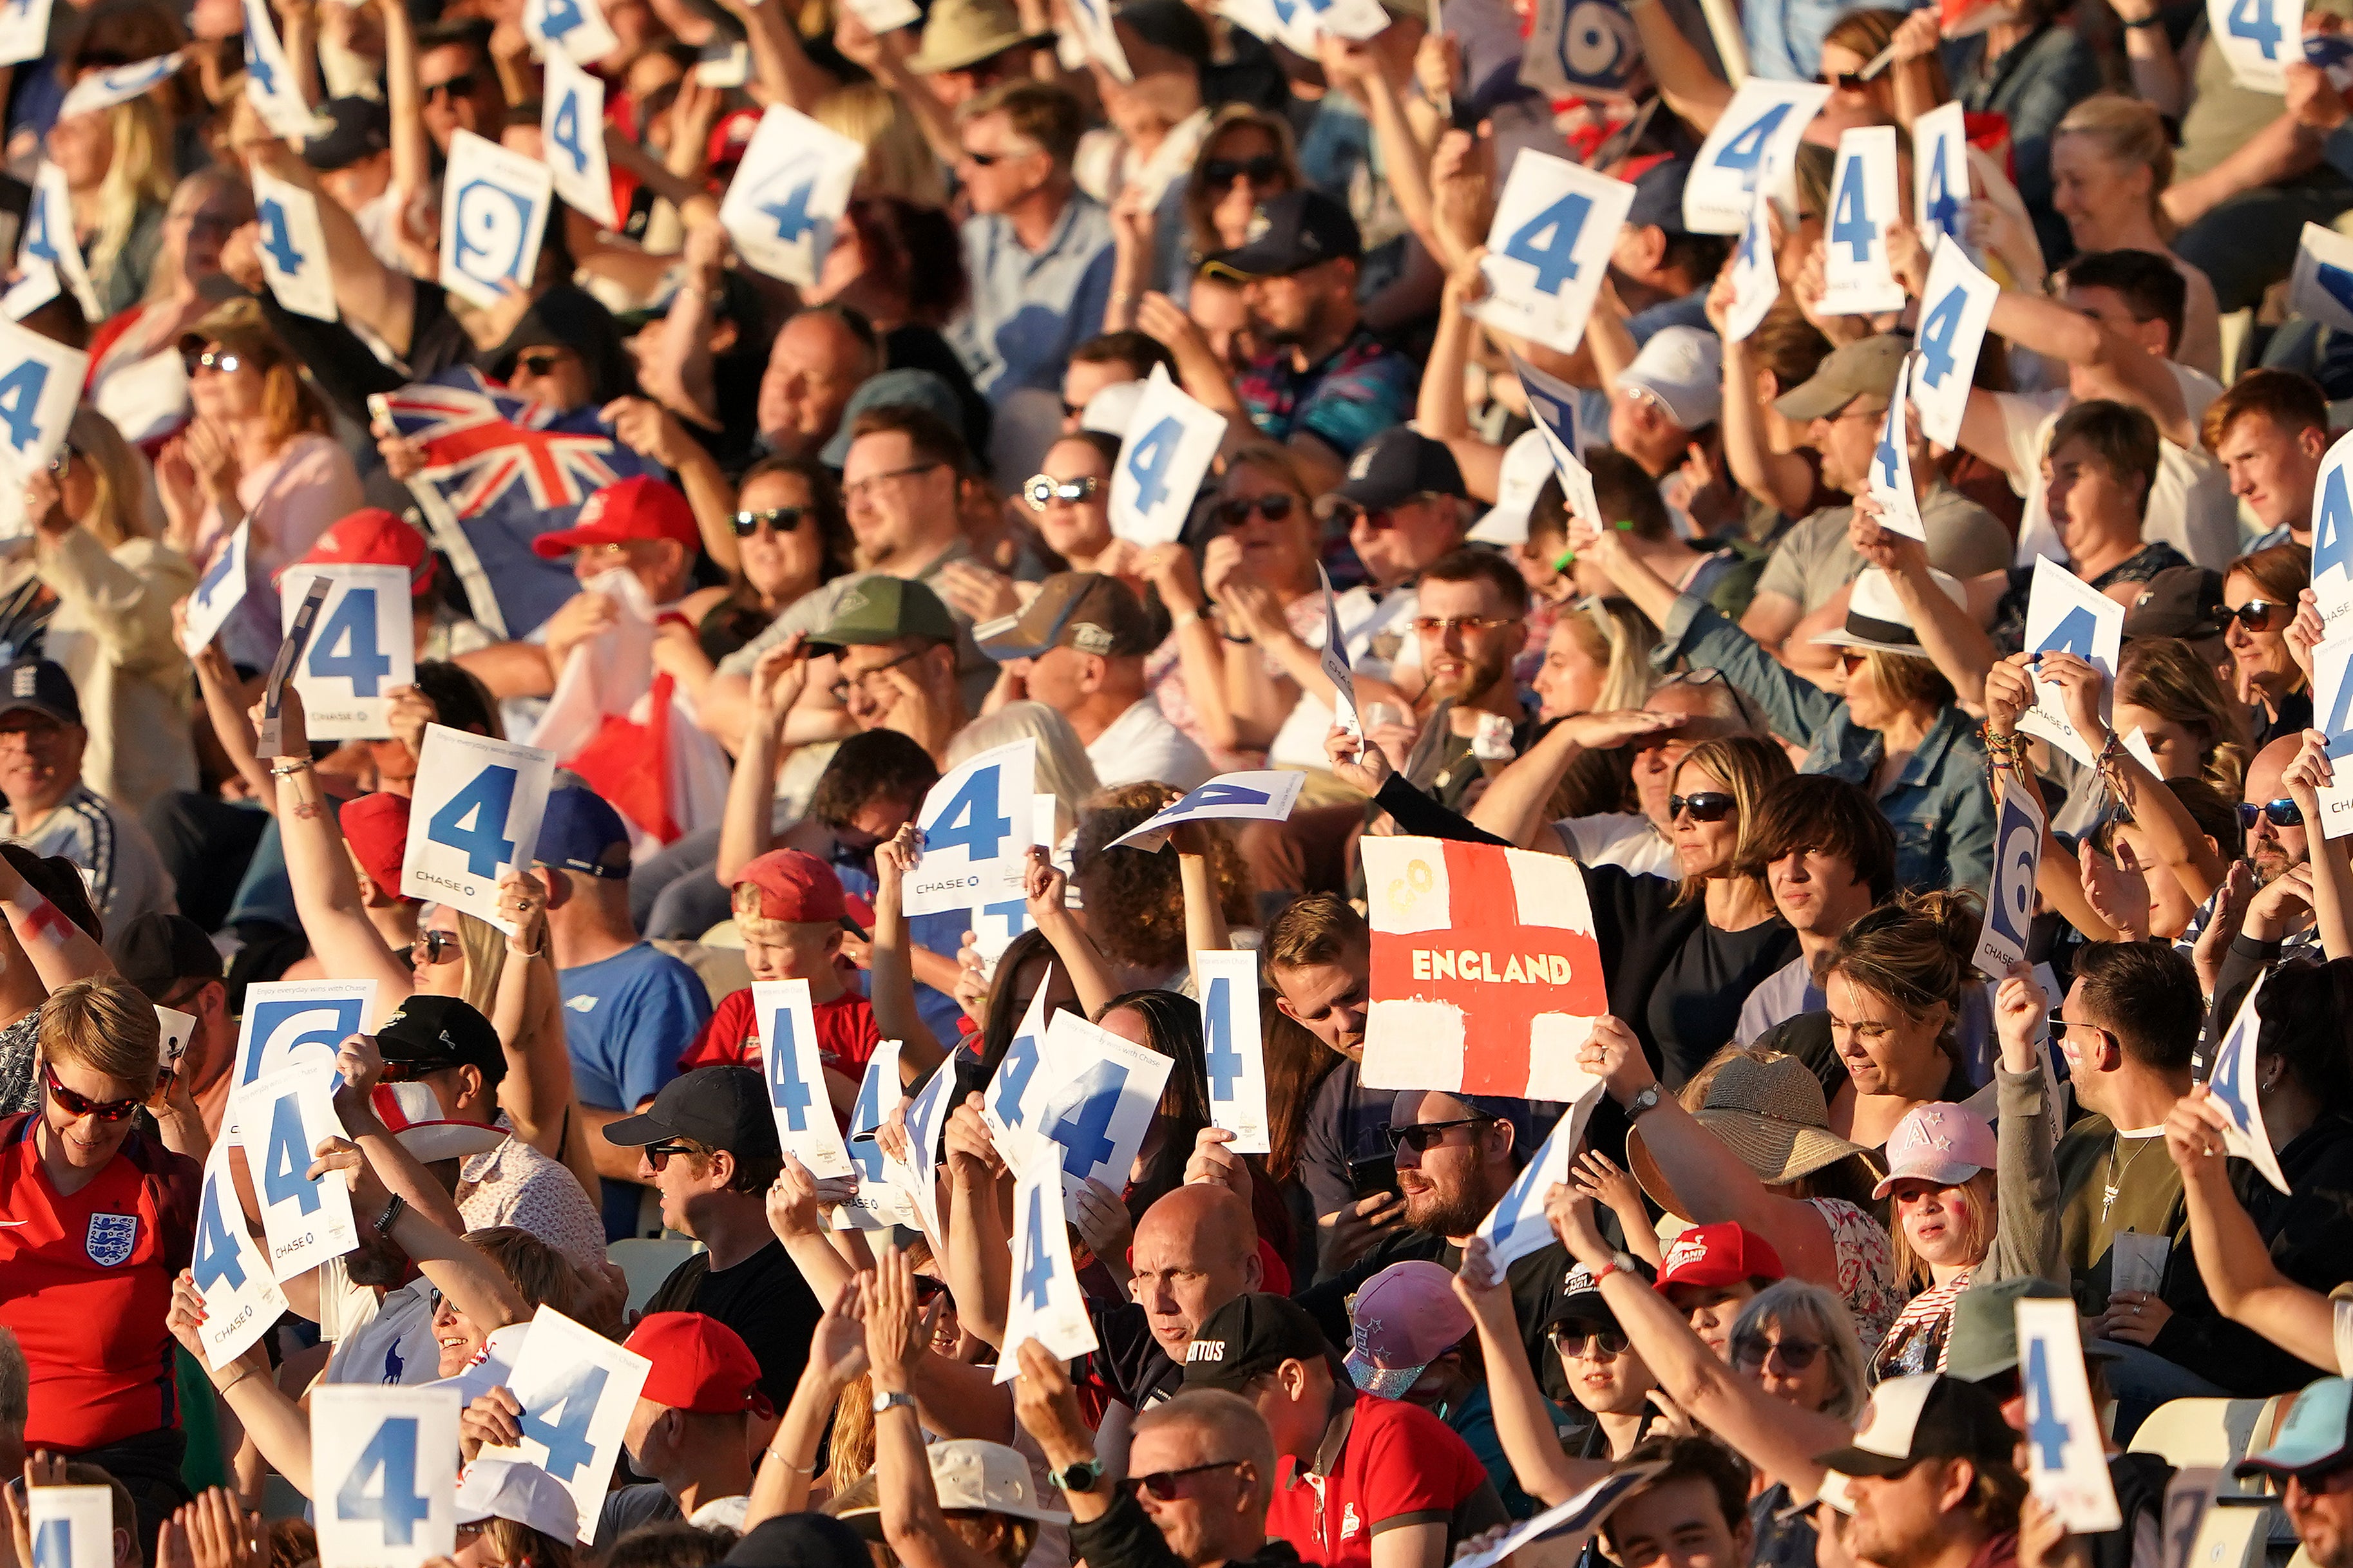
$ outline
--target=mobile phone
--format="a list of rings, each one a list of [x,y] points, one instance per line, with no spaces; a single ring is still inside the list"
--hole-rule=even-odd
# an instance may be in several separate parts
[[[1350,1184],[1353,1196],[1361,1198],[1397,1191],[1396,1158],[1393,1152],[1354,1159],[1349,1162]]]

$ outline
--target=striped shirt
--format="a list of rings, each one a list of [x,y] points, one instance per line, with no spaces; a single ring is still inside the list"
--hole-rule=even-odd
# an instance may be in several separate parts
[[[153,911],[171,912],[176,910],[175,888],[146,831],[133,816],[121,810],[84,784],[79,784],[47,814],[27,822],[10,813],[0,813],[0,836],[24,844],[39,854],[62,856],[83,871],[94,904],[109,931],[118,931],[140,914]]]

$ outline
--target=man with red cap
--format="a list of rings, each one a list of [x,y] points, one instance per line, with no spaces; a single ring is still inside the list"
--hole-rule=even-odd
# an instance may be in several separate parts
[[[749,862],[733,886],[733,912],[747,964],[755,981],[806,980],[808,984],[822,1064],[837,1117],[846,1121],[869,1060],[881,1037],[871,1004],[846,984],[840,961],[847,902],[839,877],[826,862],[801,849],[773,850]],[[748,986],[725,996],[679,1062],[679,1071],[716,1065],[762,1065],[752,990]]]
[[[1759,1236],[1735,1222],[1722,1222],[1687,1228],[1668,1247],[1656,1279],[1656,1289],[1687,1317],[1694,1332],[1718,1355],[1729,1359],[1727,1346],[1741,1304],[1786,1275],[1777,1251]]]
[[[775,1412],[760,1387],[760,1367],[738,1332],[710,1315],[660,1310],[640,1320],[625,1344],[653,1364],[623,1435],[632,1467],[654,1480],[610,1492],[600,1513],[596,1540],[611,1542],[638,1524],[685,1517],[699,1525],[723,1522],[739,1529],[753,1478],[750,1425],[754,1416],[766,1421]]]

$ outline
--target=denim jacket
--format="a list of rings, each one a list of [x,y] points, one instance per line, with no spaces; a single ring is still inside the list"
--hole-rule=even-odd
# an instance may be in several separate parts
[[[1896,880],[1907,889],[1983,889],[1991,871],[1997,810],[1987,783],[1986,754],[1973,721],[1957,706],[1947,706],[1894,779],[1876,800],[1897,838]],[[1795,674],[1769,657],[1752,638],[1703,601],[1683,595],[1670,616],[1652,661],[1664,669],[1680,658],[1694,668],[1715,668],[1762,710],[1774,732],[1789,742],[1812,745],[1800,771],[1836,776],[1867,789],[1885,751],[1882,736],[1855,723],[1845,702]]]

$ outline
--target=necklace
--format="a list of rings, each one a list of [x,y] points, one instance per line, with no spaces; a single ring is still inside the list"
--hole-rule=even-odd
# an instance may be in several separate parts
[[[2102,1215],[2103,1224],[2107,1221],[2114,1204],[2119,1194],[2122,1181],[2133,1165],[2155,1139],[2147,1135],[2138,1140],[2139,1146],[2119,1171],[2116,1163],[2116,1150],[2124,1136],[2120,1131],[2112,1142],[2108,1160],[2110,1177],[2105,1185]]]

